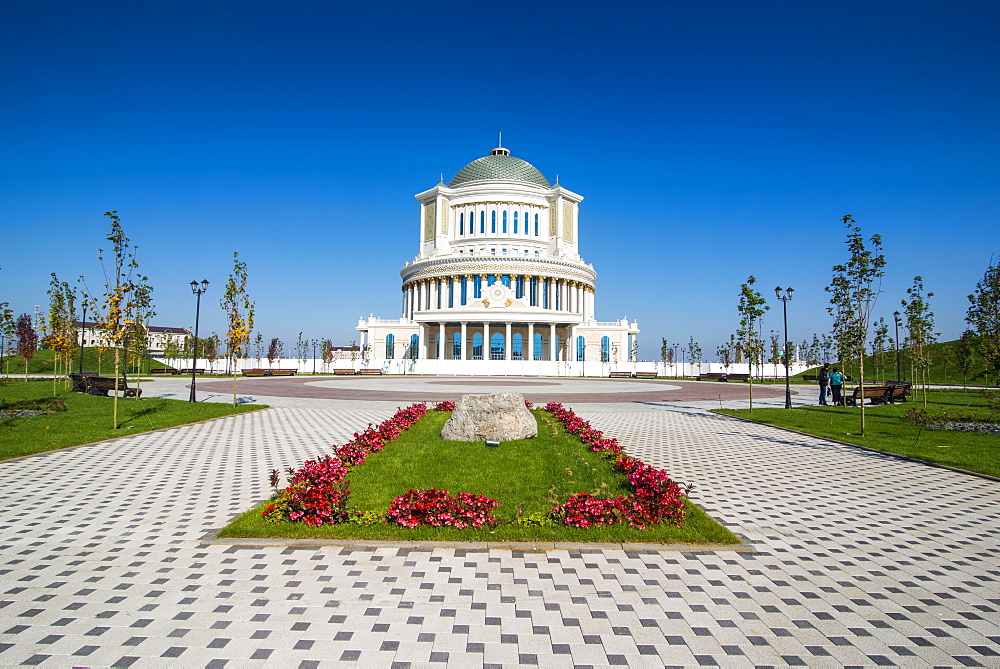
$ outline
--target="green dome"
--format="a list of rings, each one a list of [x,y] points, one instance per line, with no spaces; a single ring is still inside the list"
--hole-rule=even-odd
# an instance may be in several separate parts
[[[488,179],[509,180],[526,182],[549,188],[550,184],[537,168],[523,160],[509,155],[509,151],[501,147],[493,150],[490,155],[473,161],[468,164],[459,171],[450,182],[449,186],[454,187],[471,181]]]

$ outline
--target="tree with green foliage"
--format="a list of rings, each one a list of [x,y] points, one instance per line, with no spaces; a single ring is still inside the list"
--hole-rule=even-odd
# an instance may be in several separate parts
[[[698,375],[701,375],[701,367],[703,356],[703,351],[699,343],[694,340],[692,335],[689,339],[689,345],[688,349],[690,356],[690,361],[693,366],[697,361],[698,369]]]
[[[136,381],[137,387],[141,385],[141,378],[140,374],[142,366],[148,359],[150,338],[149,331],[151,320],[156,315],[152,299],[153,288],[150,284],[147,276],[137,275],[133,284],[133,288],[129,301],[130,325],[128,329],[126,344],[126,349],[135,364]]]
[[[886,379],[885,370],[887,350],[886,345],[891,341],[888,335],[888,326],[884,319],[880,317],[874,326],[871,344],[873,364],[875,368],[875,377],[877,381],[880,376],[883,381]]]
[[[905,315],[906,325],[909,335],[909,357],[914,380],[919,376],[922,381],[924,406],[927,406],[928,372],[931,363],[929,345],[936,341],[936,334],[932,332],[934,325],[934,315],[929,308],[929,298],[935,294],[931,292],[925,292],[921,276],[915,276],[913,282],[913,287],[906,289],[910,299],[901,300]]]
[[[50,289],[46,292],[50,298],[50,307],[48,319],[49,333],[43,341],[43,347],[53,350],[53,394],[56,394],[56,379],[61,375],[68,375],[74,353],[76,349],[75,332],[75,307],[76,293],[70,287],[68,283],[59,281],[56,273],[51,273]]]
[[[39,336],[33,325],[31,316],[26,313],[22,313],[18,318],[15,325],[16,347],[16,353],[22,356],[24,360],[24,365],[25,381],[27,381],[28,367],[30,361],[34,356],[38,348]]]
[[[735,358],[735,350],[736,346],[735,335],[730,335],[729,341],[724,343],[717,348],[716,352],[719,362],[723,365],[725,373],[728,374],[728,370]]]
[[[214,330],[209,337],[199,340],[199,352],[205,357],[209,364],[208,371],[212,374],[215,370],[215,365],[221,355],[222,349],[222,340]]]
[[[303,332],[299,331],[295,347],[296,356],[304,367],[309,351],[308,339],[303,339]]]
[[[825,289],[831,293],[829,312],[834,316],[834,330],[841,360],[857,359],[859,363],[859,383],[863,397],[864,391],[864,357],[872,310],[881,289],[875,284],[884,276],[885,258],[881,251],[881,235],[872,235],[866,242],[861,229],[851,215],[846,215],[841,218],[848,231],[846,242],[850,256],[847,263],[833,266],[832,284]],[[860,401],[860,435],[865,436],[865,416],[864,401]]]
[[[670,349],[667,338],[661,338],[661,343],[660,358],[663,365],[664,371],[664,375],[666,375],[666,368],[668,356]]]
[[[984,362],[987,368],[984,374],[992,374],[993,383],[1000,386],[1000,261],[992,260],[984,274],[983,279],[978,282],[975,290],[968,298],[971,304],[967,312],[966,319],[975,335],[973,342],[974,348]]]
[[[9,376],[10,355],[8,350],[13,344],[15,332],[15,322],[13,316],[14,311],[9,308],[9,303],[5,302],[0,302],[0,362],[6,360],[6,369],[4,373]]]
[[[335,360],[335,351],[331,339],[323,339],[321,346],[321,353],[324,366],[324,372],[328,372],[327,366]]]
[[[970,330],[966,330],[962,334],[953,347],[949,351],[948,356],[958,370],[962,374],[963,382],[963,390],[967,389],[968,375],[972,368],[975,358],[975,333]]]
[[[763,354],[763,343],[758,336],[756,327],[764,314],[769,308],[760,292],[753,288],[757,278],[751,275],[741,287],[738,309],[740,316],[740,323],[736,335],[739,341],[740,346],[750,365],[751,372],[749,376],[749,408],[752,413],[753,407],[753,381],[752,364]]]
[[[233,386],[233,407],[237,402],[237,362],[249,344],[254,325],[254,303],[250,301],[247,290],[247,263],[239,261],[238,252],[233,252],[233,272],[228,278],[223,296],[219,303],[228,317],[228,329],[226,337],[226,353],[231,367]]]

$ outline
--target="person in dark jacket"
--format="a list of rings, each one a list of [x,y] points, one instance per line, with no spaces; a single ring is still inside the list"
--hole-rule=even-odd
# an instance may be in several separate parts
[[[829,363],[825,363],[819,372],[818,377],[818,382],[820,387],[819,402],[820,405],[828,405],[827,399],[827,395],[829,391],[830,376],[829,367]]]

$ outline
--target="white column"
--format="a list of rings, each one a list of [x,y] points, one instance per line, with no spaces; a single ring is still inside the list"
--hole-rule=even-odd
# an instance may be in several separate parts
[[[557,349],[555,344],[556,340],[556,324],[550,324],[549,349],[550,360],[554,362],[557,360]]]
[[[467,323],[463,320],[460,325],[461,329],[461,341],[460,354],[462,360],[468,360],[469,358],[467,351],[468,346],[467,343]]]
[[[445,353],[447,349],[446,342],[446,330],[444,322],[439,323],[439,331],[440,347],[437,355],[438,359],[445,359],[446,355]]]
[[[483,337],[482,358],[484,361],[490,359],[489,354],[490,349],[489,340],[489,322],[484,321],[483,328]]]
[[[511,344],[512,325],[509,321],[505,325],[505,357],[504,359],[508,361],[511,360],[512,342]]]
[[[533,348],[533,344],[534,324],[529,322],[527,325],[528,340],[527,347],[527,359],[533,361],[535,352]]]

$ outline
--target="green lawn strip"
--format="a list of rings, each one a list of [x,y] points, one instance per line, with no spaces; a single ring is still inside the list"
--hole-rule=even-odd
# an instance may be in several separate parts
[[[993,414],[986,405],[987,400],[977,393],[957,391],[932,391],[926,408],[919,402],[912,401],[893,405],[866,406],[866,437],[859,436],[860,426],[859,409],[854,407],[816,406],[789,409],[764,409],[744,410],[717,409],[713,411],[790,429],[823,438],[829,438],[882,451],[992,476],[1000,476],[1000,435],[917,427],[906,421],[904,415],[910,409],[923,409],[933,413],[943,410],[984,415]]]
[[[235,407],[225,403],[192,403],[180,400],[119,398],[119,430],[112,427],[112,397],[87,395],[57,388],[57,394],[53,396],[51,380],[25,382],[12,380],[0,385],[0,409],[34,408],[36,402],[43,405],[57,399],[64,403],[66,411],[24,417],[0,417],[0,459],[16,457],[88,443],[265,408],[261,405],[239,405]]]
[[[500,447],[488,447],[482,442],[462,442],[441,440],[440,430],[450,413],[433,411],[381,451],[373,454],[348,476],[351,486],[350,505],[384,514],[392,500],[411,488],[448,490],[453,494],[468,492],[485,495],[501,502],[493,515],[506,521],[493,528],[404,528],[384,523],[366,526],[350,524],[328,525],[314,528],[298,523],[270,524],[259,517],[265,503],[241,515],[219,533],[219,537],[318,539],[457,541],[486,542],[601,542],[605,543],[720,544],[739,543],[739,539],[692,504],[687,504],[688,517],[685,527],[652,526],[645,530],[618,525],[582,529],[563,526],[521,526],[511,521],[522,508],[526,516],[535,513],[545,516],[551,508],[566,501],[571,494],[582,492],[608,497],[631,492],[624,475],[612,471],[610,460],[590,451],[545,411],[534,412],[539,421],[538,438],[503,442]]]
[[[95,371],[104,376],[114,376],[114,353],[110,350],[105,350],[99,355],[96,348],[84,348],[83,367],[84,371]],[[54,369],[54,351],[47,349],[39,349],[29,362],[27,368],[29,374],[52,374]],[[25,370],[24,358],[20,355],[0,356],[0,372],[7,374],[23,374]],[[139,373],[148,373],[149,369],[171,368],[149,357],[139,359]],[[69,370],[77,373],[80,369],[79,349],[74,354]],[[136,370],[135,361],[126,364],[121,364],[128,376],[134,375]],[[60,366],[60,374],[64,371]]]

